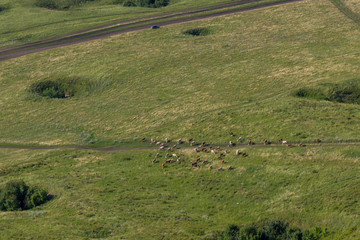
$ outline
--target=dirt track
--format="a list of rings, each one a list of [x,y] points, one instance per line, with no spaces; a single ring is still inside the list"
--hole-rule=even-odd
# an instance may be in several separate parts
[[[50,150],[67,149],[90,150],[106,152],[124,151],[139,150],[159,150],[159,147],[153,145],[149,146],[145,146],[133,147],[101,147],[79,146],[35,146],[37,147],[31,146],[0,146],[0,149],[9,149],[30,150]],[[253,145],[239,144],[233,147],[229,147],[219,144],[210,144],[213,146],[220,146],[224,149],[234,150],[237,149],[253,149],[276,148],[288,148],[286,149],[295,148],[299,148],[298,144],[294,144],[290,147],[286,145],[280,144],[271,144],[265,145],[258,143]],[[305,144],[300,148],[308,148],[329,147],[343,147],[360,146],[360,142],[342,143],[332,143],[309,143]],[[179,145],[177,149],[192,149],[196,146],[190,146],[186,144],[181,144],[183,145]]]
[[[199,20],[232,14],[275,6],[289,3],[298,2],[304,0],[290,0],[251,7],[244,9],[229,9],[225,11],[206,14],[207,12],[225,9],[230,7],[239,6],[250,3],[257,3],[257,0],[243,0],[234,2],[189,10],[176,12],[167,14],[162,14],[149,17],[140,18],[129,21],[124,21],[93,28],[70,34],[58,37],[36,42],[13,47],[2,49],[0,51],[0,61],[4,61],[10,59],[50,49],[67,46],[92,40],[99,39],[115,35],[147,29],[154,24],[161,26],[165,26],[175,24]],[[205,14],[200,16],[190,16],[192,14]],[[185,17],[180,19],[170,20],[173,18],[177,18],[179,17]],[[190,15],[187,18],[186,15]],[[159,23],[156,21],[162,21]]]

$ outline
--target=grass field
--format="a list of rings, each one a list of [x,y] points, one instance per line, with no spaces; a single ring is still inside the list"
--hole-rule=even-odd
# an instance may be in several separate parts
[[[246,139],[261,141],[265,138],[274,140],[281,137],[293,141],[313,141],[316,137],[326,141],[347,141],[359,139],[359,105],[344,104],[296,98],[291,93],[297,89],[306,86],[316,86],[328,83],[339,83],[358,78],[359,44],[360,38],[358,26],[344,16],[328,1],[306,2],[299,3],[210,20],[171,26],[155,31],[149,30],[39,53],[1,63],[1,87],[0,106],[2,119],[0,141],[4,143],[29,144],[72,144],[132,142],[143,138],[192,138],[214,142],[226,142],[230,131]],[[31,84],[46,77],[57,77],[58,75],[77,76],[93,83],[93,90],[68,99],[35,99],[28,96],[27,89]],[[183,35],[182,30],[200,26],[208,28],[211,34],[202,38]]]
[[[360,185],[358,176],[360,151],[349,148],[293,148],[291,149],[268,149],[246,150],[248,157],[235,157],[233,150],[225,159],[224,167],[231,165],[235,169],[220,171],[207,169],[210,163],[216,168],[222,164],[211,154],[190,152],[179,150],[185,154],[181,163],[175,162],[162,170],[161,165],[165,158],[162,152],[159,163],[150,163],[156,151],[132,151],[113,153],[104,153],[89,151],[75,151],[64,150],[54,151],[0,150],[2,183],[20,176],[27,182],[45,187],[56,197],[42,206],[30,211],[1,213],[1,235],[3,239],[57,239],[61,238],[80,239],[96,238],[117,239],[202,239],[213,234],[217,230],[223,230],[229,224],[234,223],[242,225],[274,219],[286,220],[293,226],[310,229],[316,226],[329,229],[328,239],[359,239],[359,204],[358,200]],[[198,157],[211,162],[197,170],[189,163]]]
[[[239,150],[246,151],[247,157],[235,156],[235,149],[231,149],[223,163],[210,153],[195,153],[187,148],[176,150],[176,154],[183,153],[181,163],[177,162],[160,167],[165,160],[165,152],[160,152],[159,163],[151,163],[158,150],[132,150],[113,152],[102,152],[87,150],[32,150],[0,149],[0,186],[10,180],[21,178],[28,183],[46,188],[55,198],[44,205],[28,211],[16,212],[0,212],[0,239],[206,239],[230,224],[244,225],[265,222],[271,219],[280,219],[304,230],[318,226],[329,230],[328,240],[358,240],[360,235],[359,175],[360,105],[294,97],[294,92],[302,87],[320,88],[359,80],[360,40],[360,29],[357,23],[345,15],[329,0],[301,2],[217,18],[141,31],[42,52],[0,62],[0,145],[31,146],[55,146],[65,145],[138,147],[151,145],[140,142],[143,137],[161,140],[167,137],[172,140],[194,138],[197,142],[202,141],[223,145],[240,137],[258,142],[266,138],[276,143],[279,137],[292,142],[312,142],[319,137],[323,143],[305,147],[249,148]],[[53,99],[36,96],[28,91],[31,85],[40,81],[57,78],[76,79],[78,86],[85,86],[68,99]],[[200,27],[208,29],[208,35],[196,37],[183,34],[184,30]],[[210,162],[196,169],[190,165],[199,157]],[[91,9],[101,3],[96,2],[78,10],[58,13],[63,14]],[[353,145],[329,146],[328,142],[357,142]],[[231,165],[233,170],[216,171],[221,165],[226,169]],[[179,10],[181,4],[195,4],[191,1],[179,1]],[[135,9],[134,17],[137,11],[159,11],[155,10]],[[44,27],[44,36],[52,32]]]
[[[355,12],[356,12],[360,14],[360,3],[358,1],[354,0],[344,0],[345,5],[349,7],[349,8]]]
[[[187,9],[202,7],[232,1],[226,0],[200,0],[195,1],[191,0],[172,0],[169,6],[161,8],[134,8],[124,7],[120,4],[114,4],[115,1],[107,0],[99,0],[85,3],[81,6],[72,8],[69,10],[52,10],[37,7],[34,0],[0,0],[0,7],[5,5],[5,10],[0,12],[0,32],[1,36],[0,43],[0,47],[5,47],[22,44],[57,36],[92,27],[111,23],[124,20],[128,20],[136,18],[177,11]]]

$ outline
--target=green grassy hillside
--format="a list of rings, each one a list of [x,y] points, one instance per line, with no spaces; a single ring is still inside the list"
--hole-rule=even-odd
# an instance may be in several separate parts
[[[144,138],[192,138],[214,142],[228,141],[228,133],[232,131],[245,139],[261,141],[265,138],[274,140],[281,137],[293,141],[313,141],[316,137],[326,141],[349,141],[359,139],[359,105],[338,103],[320,100],[298,98],[293,95],[295,90],[304,87],[318,87],[358,79],[359,45],[360,40],[359,27],[341,13],[327,0],[313,2],[309,1],[203,21],[170,26],[155,31],[147,30],[39,53],[0,63],[1,69],[1,88],[0,105],[2,118],[0,141],[4,143],[31,144],[74,144],[132,142]],[[46,78],[55,79],[59,76],[74,77],[89,83],[92,87],[69,99],[42,99],[30,95],[27,90],[32,84]],[[210,35],[197,37],[184,35],[182,31],[196,27],[207,27]]]
[[[130,151],[114,153],[108,152],[103,153],[83,150],[36,151],[32,150],[0,150],[0,159],[1,183],[21,177],[28,183],[45,187],[55,198],[44,205],[31,210],[20,212],[2,212],[0,227],[2,239],[57,239],[61,238],[78,239],[200,239],[214,235],[215,231],[222,230],[229,224],[243,225],[277,219],[288,221],[290,225],[304,229],[311,229],[316,226],[329,229],[327,239],[359,239],[359,203],[356,198],[360,195],[359,168],[359,151],[350,148],[336,148],[246,149],[248,157],[235,156],[233,149],[224,159],[226,163],[222,164],[210,153],[195,153],[185,150],[179,150],[175,153],[184,153],[181,162],[170,163],[163,169],[160,164],[165,161],[165,152],[160,152],[159,163],[150,163],[157,151]],[[194,168],[190,165],[197,157],[210,162],[205,165],[201,163],[199,168]],[[221,164],[225,168],[232,166],[233,170],[216,171]],[[213,165],[214,169],[210,170],[208,165]]]
[[[342,1],[344,2],[346,6],[347,6],[352,10],[355,12],[360,13],[360,3],[358,1],[354,0],[346,0]]]
[[[231,224],[242,226],[279,219],[303,230],[310,230],[317,226],[329,233],[321,240],[358,240],[360,235],[359,174],[360,105],[335,101],[341,99],[357,98],[359,88],[360,26],[342,12],[329,0],[301,2],[217,18],[130,33],[62,48],[55,49],[0,62],[0,145],[50,146],[70,145],[134,147],[115,152],[103,152],[88,150],[25,150],[0,148],[0,188],[10,180],[23,179],[27,184],[47,189],[52,199],[43,205],[27,211],[0,212],[0,239],[208,239]],[[153,149],[134,148],[153,146],[148,144],[150,137],[162,141],[166,136],[172,140],[194,138],[197,142],[204,141],[223,145],[240,137],[258,142],[266,138],[274,142],[281,138],[293,142],[313,142],[318,137],[324,142],[303,147],[258,146],[237,146],[219,160],[215,154],[194,151],[185,144],[171,153],[178,156],[166,157],[167,152]],[[55,22],[68,13],[70,28],[61,23],[34,29],[34,39],[60,33],[57,28],[64,32],[88,26],[97,21],[102,24],[111,18],[97,18],[72,26],[76,18],[94,10],[94,16],[112,14],[118,7],[103,5],[104,1],[97,1],[68,11],[52,12],[42,18],[28,24],[42,24],[50,19]],[[194,2],[183,0],[163,9],[132,9],[129,16],[191,7]],[[69,94],[71,98],[47,98],[39,95],[54,96],[60,91],[59,97]],[[196,32],[200,28],[203,34],[199,36],[192,36],[183,32]],[[161,165],[170,158],[176,159],[172,164]],[[190,164],[199,158],[199,167],[195,168]],[[6,10],[0,13],[0,18],[12,12]],[[236,148],[246,156],[235,156]],[[19,7],[22,1],[8,1]],[[151,163],[158,152],[160,156],[155,163]],[[36,11],[32,4],[26,10]],[[327,144],[330,142],[346,142],[342,144]],[[200,6],[208,1],[197,1]],[[3,38],[13,39],[14,34]],[[140,143],[145,136],[147,143]]]
[[[0,43],[0,47],[5,47],[22,44],[70,33],[76,31],[124,20],[128,20],[136,18],[177,11],[191,8],[195,8],[217,4],[232,1],[226,0],[172,0],[170,5],[164,8],[124,7],[120,4],[116,4],[116,0],[102,0],[90,1],[76,7],[73,7],[67,10],[53,10],[37,7],[34,0],[0,0],[0,7],[3,6],[4,10],[0,12],[0,32],[1,36]]]

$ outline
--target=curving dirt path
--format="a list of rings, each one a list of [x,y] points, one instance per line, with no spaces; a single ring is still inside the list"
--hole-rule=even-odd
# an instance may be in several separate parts
[[[62,150],[60,149],[67,150],[75,149],[80,150],[89,150],[105,152],[129,151],[134,150],[159,150],[159,147],[153,145],[149,146],[145,146],[133,147],[101,147],[79,146],[35,146],[1,146],[0,144],[0,149],[7,149],[30,150]],[[301,147],[298,146],[298,144],[294,143],[290,146],[282,144],[271,144],[265,145],[261,143],[256,143],[253,145],[242,144],[238,144],[233,147],[229,147],[223,144],[212,143],[209,145],[215,146],[219,146],[223,149],[234,149],[232,150],[241,149],[255,149],[278,148],[302,148],[335,147],[360,147],[360,142],[355,142],[348,143],[350,142],[338,143],[327,142],[315,143],[306,143]],[[177,147],[177,149],[193,149],[197,146],[190,146],[186,144],[182,144]]]
[[[49,39],[13,47],[2,49],[0,49],[0,61],[4,61],[10,59],[50,49],[81,43],[92,40],[99,39],[115,35],[147,29],[152,25],[157,24],[155,25],[163,26],[199,20],[221,16],[248,11],[270,7],[294,2],[305,1],[303,0],[286,0],[265,4],[258,0],[244,0],[234,2],[189,10],[157,15],[109,24],[69,34]],[[254,4],[256,3],[260,5],[251,6],[246,8],[240,9],[233,7],[241,7],[241,5],[250,4]],[[214,11],[221,11],[219,12],[212,12]]]

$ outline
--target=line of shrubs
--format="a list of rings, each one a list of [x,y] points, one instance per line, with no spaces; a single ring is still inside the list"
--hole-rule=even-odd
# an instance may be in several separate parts
[[[22,180],[14,180],[6,183],[4,187],[0,191],[0,211],[12,211],[25,210],[30,209],[45,203],[49,200],[48,192],[44,189],[37,187],[33,187],[29,186]]]
[[[59,10],[65,10],[70,8],[74,6],[78,6],[86,2],[91,1],[95,1],[93,0],[36,0],[35,3],[36,6],[44,8]]]
[[[360,87],[358,83],[354,82],[346,82],[348,83],[334,85],[323,88],[301,88],[295,91],[294,95],[298,97],[330,101],[334,102],[354,104],[360,104]]]
[[[289,226],[289,224],[283,221],[276,220],[274,221],[270,221],[266,224],[262,226],[258,226],[254,225],[246,227],[241,228],[238,226],[233,224],[228,226],[225,231],[216,233],[213,237],[207,239],[209,240],[320,240],[328,235],[327,228],[323,229],[319,227],[316,227],[312,230],[308,230],[302,231],[298,228],[293,228]]]
[[[146,7],[155,8],[164,7],[170,4],[170,0],[116,0],[116,3],[121,3],[126,7]]]

